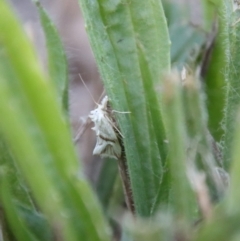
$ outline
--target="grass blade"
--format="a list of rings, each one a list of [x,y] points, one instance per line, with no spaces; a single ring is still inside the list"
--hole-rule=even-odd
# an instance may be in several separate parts
[[[67,114],[68,110],[68,73],[66,57],[61,40],[57,31],[55,27],[46,12],[43,8],[38,0],[32,0],[36,3],[39,14],[42,26],[45,34],[47,51],[48,53],[48,67],[50,78],[55,86],[56,90],[57,90],[58,98]]]
[[[109,202],[110,202],[114,186],[118,173],[118,167],[116,162],[117,161],[108,159],[106,160],[105,160],[101,168],[101,172],[100,172],[98,180],[96,185],[96,189],[98,196],[99,199],[105,211],[106,210],[108,209]]]
[[[8,221],[9,222],[13,232],[14,236],[20,241],[22,240],[27,241],[37,241],[37,240],[34,236],[28,229],[26,225],[20,218],[17,212],[16,208],[13,203],[11,197],[10,193],[8,188],[9,184],[2,180],[1,189],[1,198],[3,205],[4,210]]]
[[[227,210],[231,215],[236,214],[240,215],[239,206],[240,197],[239,184],[240,178],[239,174],[240,170],[240,154],[239,150],[240,140],[240,124],[239,119],[240,121],[239,110],[238,112],[236,126],[235,134],[233,143],[232,154],[232,163],[230,171],[230,180],[231,186],[230,184],[229,192],[226,199]]]
[[[240,16],[238,11],[233,12],[231,6],[226,6],[225,8],[226,14],[229,14],[227,21],[228,21],[229,35],[229,50],[227,62],[228,66],[227,73],[227,92],[226,96],[225,117],[225,125],[224,148],[223,153],[224,159],[224,163],[227,170],[230,167],[231,153],[233,138],[235,131],[236,114],[236,110],[240,103],[240,96],[239,92],[240,88],[239,83],[240,83],[239,79],[240,73],[240,51],[239,47],[240,35],[240,23],[235,24],[237,20],[238,20]]]
[[[151,210],[162,175],[161,164],[160,159],[163,152],[159,153],[158,144],[156,146],[156,136],[153,135],[152,124],[153,113],[152,109],[148,110],[153,103],[150,103],[146,96],[157,96],[153,88],[147,89],[146,86],[147,80],[154,87],[161,81],[161,77],[164,72],[168,72],[170,67],[170,59],[169,40],[167,26],[162,7],[160,2],[156,0],[148,2],[146,1],[99,1],[91,2],[84,0],[80,0],[80,2],[93,51],[108,94],[114,109],[120,111],[129,111],[131,114],[118,114],[117,117],[124,140],[133,195],[136,208],[138,214],[144,216],[150,215]],[[147,64],[146,69],[142,66],[143,61]],[[146,70],[149,74],[150,78],[146,79]],[[161,121],[161,116],[157,113],[158,117]],[[152,147],[151,152],[149,147]]]
[[[187,151],[188,146],[189,148],[189,141],[186,128],[185,121],[183,105],[182,90],[182,84],[180,78],[177,74],[172,74],[166,78],[164,85],[163,94],[164,111],[166,118],[167,139],[169,143],[169,168],[171,188],[170,196],[171,198],[169,202],[172,209],[177,216],[183,217],[189,220],[192,220],[195,214],[197,206],[196,205],[195,197],[191,189],[189,181],[187,177],[187,165],[193,160],[188,160]]]

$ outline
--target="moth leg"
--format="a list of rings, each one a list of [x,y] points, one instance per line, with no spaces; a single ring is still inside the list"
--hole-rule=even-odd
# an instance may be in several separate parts
[[[131,114],[131,112],[129,111],[125,111],[121,112],[123,111],[112,110],[112,113],[116,113],[125,114]]]
[[[105,90],[103,90],[100,96],[97,101],[97,103],[100,103],[100,99],[101,101],[105,95],[106,95]]]
[[[117,131],[122,138],[124,138],[124,137],[118,128],[115,124],[114,122],[113,122],[108,118],[109,121],[115,130],[117,130]],[[122,112],[120,111],[115,110],[111,110],[111,113],[126,114],[131,114],[131,112],[127,111]]]
[[[91,120],[87,117],[83,118],[83,117],[79,119],[82,121],[82,125],[78,128],[76,135],[73,140],[75,144],[76,143],[77,143],[81,137],[84,133],[91,123]]]

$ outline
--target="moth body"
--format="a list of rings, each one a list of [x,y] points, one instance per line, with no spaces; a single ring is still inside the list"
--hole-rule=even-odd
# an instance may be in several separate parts
[[[94,124],[94,127],[92,128],[96,133],[96,139],[97,137],[96,145],[93,151],[94,156],[95,155],[100,155],[100,157],[108,157],[116,159],[120,159],[122,150],[119,139],[120,134],[114,123],[113,117],[108,105],[108,98],[106,95],[101,102],[101,104],[98,104],[98,107],[90,112],[89,117]]]

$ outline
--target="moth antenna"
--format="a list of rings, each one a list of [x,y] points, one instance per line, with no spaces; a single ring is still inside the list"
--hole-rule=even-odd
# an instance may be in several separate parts
[[[94,103],[98,106],[98,104],[93,97],[93,96],[90,91],[83,79],[80,73],[79,72],[79,76],[81,80],[89,94]]]
[[[105,90],[103,90],[98,100],[98,104],[102,98],[103,100],[104,93],[105,95]]]

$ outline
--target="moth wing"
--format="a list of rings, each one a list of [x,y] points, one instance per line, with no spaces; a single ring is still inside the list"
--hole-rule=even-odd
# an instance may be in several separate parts
[[[105,116],[104,117],[98,120],[95,124],[95,125],[94,129],[98,130],[98,135],[100,135],[107,139],[114,140],[112,141],[118,140],[116,132],[110,120]]]
[[[95,155],[99,155],[102,157],[109,157],[117,159],[120,158],[121,154],[121,147],[118,140],[114,141],[116,142],[108,141],[103,139],[99,136],[97,136],[97,142],[95,148],[94,147],[93,154]]]
[[[107,157],[115,159],[119,159],[121,155],[121,148],[120,146],[114,145],[116,146],[107,145],[105,150],[101,155],[100,153],[100,157],[105,158],[103,157]],[[117,148],[119,147],[119,149]]]
[[[119,159],[121,155],[121,147],[118,138],[118,133],[113,123],[106,110],[107,108],[107,101],[109,100],[106,98],[108,97],[104,98],[101,104],[94,110],[90,112],[89,117],[94,123],[94,127],[92,128],[96,133],[97,138],[97,142],[93,152],[94,155],[99,155],[102,157],[110,157],[114,158]]]

